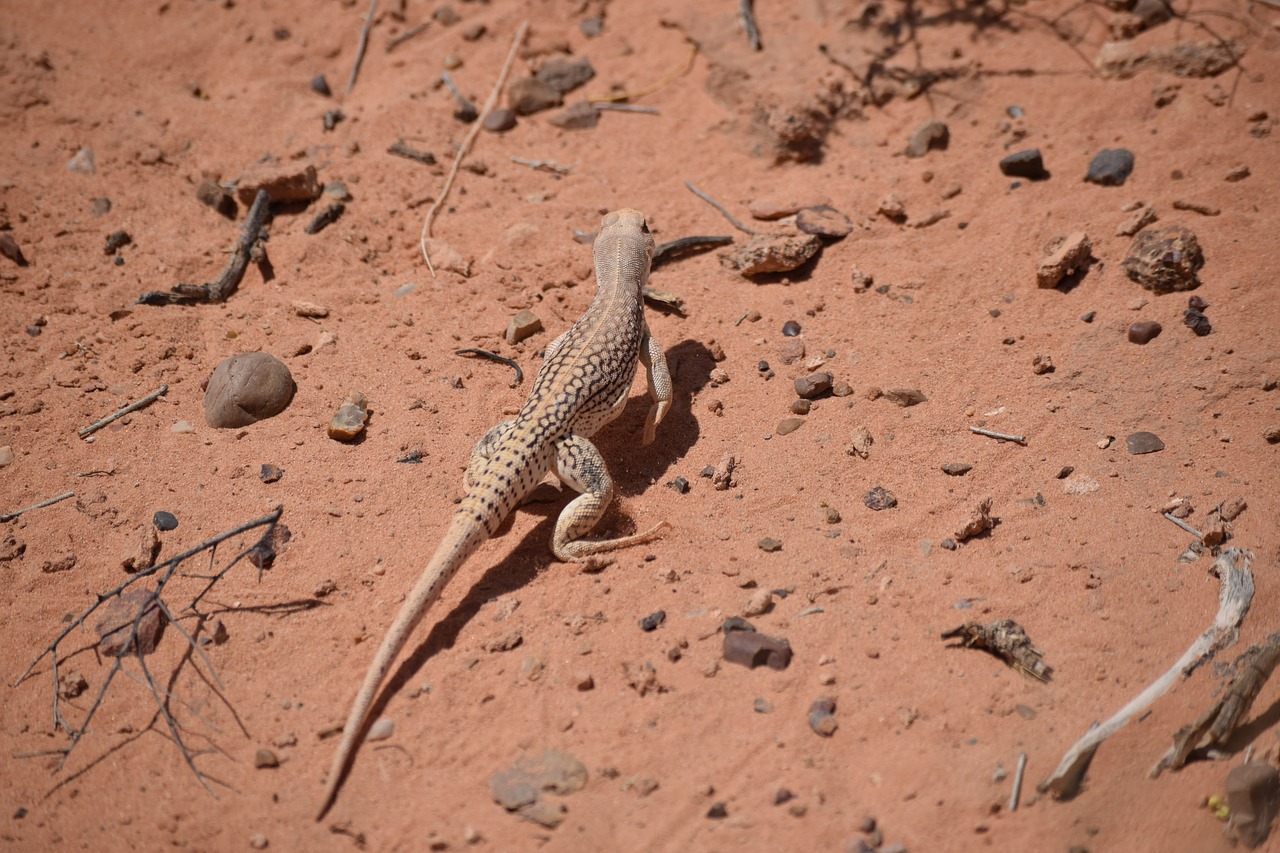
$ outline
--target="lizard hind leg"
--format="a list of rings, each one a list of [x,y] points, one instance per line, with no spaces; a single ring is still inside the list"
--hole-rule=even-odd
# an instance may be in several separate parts
[[[610,539],[584,539],[603,516],[613,496],[614,486],[602,456],[589,440],[579,435],[570,434],[557,443],[556,474],[563,483],[579,493],[562,511],[558,519],[552,541],[552,551],[563,561],[588,563],[598,567],[610,562],[595,556],[617,549],[650,541],[671,526],[665,521],[644,532]]]

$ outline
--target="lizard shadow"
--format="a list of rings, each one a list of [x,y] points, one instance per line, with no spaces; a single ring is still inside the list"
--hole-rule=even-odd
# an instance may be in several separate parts
[[[641,453],[636,452],[651,402],[647,394],[633,396],[622,415],[592,439],[609,463],[617,495],[638,495],[690,450],[700,433],[690,405],[694,395],[706,385],[715,362],[710,350],[699,341],[685,340],[665,350],[673,386],[672,405],[660,426],[658,439]],[[463,628],[473,619],[487,601],[518,590],[558,563],[548,547],[560,512],[572,496],[570,490],[562,488],[563,498],[550,503],[527,503],[519,510],[544,517],[503,559],[489,567],[470,587],[462,600],[432,626],[428,635],[394,670],[371,707],[366,725],[379,717],[393,696],[399,694],[432,656],[454,646]],[[626,518],[615,500],[598,526],[596,535],[607,536],[623,535],[619,522]],[[493,538],[503,538],[509,531],[513,520],[509,517]],[[634,460],[624,468],[617,460]]]

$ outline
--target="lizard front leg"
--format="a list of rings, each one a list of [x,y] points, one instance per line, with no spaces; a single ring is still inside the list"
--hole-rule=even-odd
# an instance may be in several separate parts
[[[643,442],[646,446],[656,438],[656,428],[665,416],[672,399],[672,383],[664,352],[658,343],[649,332],[646,324],[639,356],[641,362],[645,367],[649,391],[654,403],[648,414],[644,430]]]
[[[583,436],[571,434],[557,442],[556,473],[563,483],[580,493],[562,511],[558,519],[552,541],[552,551],[562,560],[573,562],[593,562],[589,558],[593,555],[652,540],[670,525],[665,521],[642,533],[610,539],[589,540],[584,538],[603,516],[614,493],[613,481],[597,448]]]

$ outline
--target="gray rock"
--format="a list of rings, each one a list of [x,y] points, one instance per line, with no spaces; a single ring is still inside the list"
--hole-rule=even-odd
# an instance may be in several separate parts
[[[267,353],[255,352],[229,357],[218,365],[209,380],[204,399],[205,418],[209,426],[217,428],[235,428],[249,425],[282,412],[291,402],[295,388],[290,371],[286,365]]]
[[[512,109],[519,115],[528,115],[562,105],[562,93],[545,82],[533,77],[519,79],[509,87],[508,94],[508,101]]]
[[[937,120],[929,120],[919,127],[911,136],[906,147],[905,153],[907,157],[916,158],[923,157],[931,149],[945,150],[949,142],[949,130],[946,124]]]
[[[1230,811],[1229,830],[1247,849],[1254,849],[1265,843],[1280,807],[1280,774],[1275,767],[1267,763],[1254,761],[1233,768],[1226,778],[1227,801]]]
[[[580,101],[571,105],[562,111],[551,116],[548,120],[551,125],[564,129],[574,130],[583,129],[591,129],[597,126],[601,112],[594,105],[587,101]]]
[[[1128,451],[1131,455],[1139,455],[1161,451],[1166,447],[1163,441],[1153,433],[1145,431],[1140,431],[1130,434],[1126,439],[1126,444]]]
[[[798,378],[794,381],[795,390],[798,396],[805,400],[811,400],[819,397],[831,391],[833,376],[828,372],[815,372],[806,376]]]
[[[1122,149],[1104,149],[1092,158],[1088,168],[1085,180],[1089,182],[1104,186],[1122,186],[1134,169],[1134,155],[1130,150]]]
[[[588,58],[570,59],[566,57],[554,57],[546,62],[536,73],[535,78],[563,95],[583,85],[595,76],[595,72]]]
[[[1026,178],[1030,180],[1040,180],[1049,178],[1049,173],[1045,170],[1041,152],[1037,149],[1027,149],[1007,156],[999,161],[999,169],[1005,176]]]
[[[880,511],[891,508],[896,507],[897,503],[896,497],[888,490],[882,487],[878,486],[868,491],[864,498],[864,504],[869,508],[875,511]]]

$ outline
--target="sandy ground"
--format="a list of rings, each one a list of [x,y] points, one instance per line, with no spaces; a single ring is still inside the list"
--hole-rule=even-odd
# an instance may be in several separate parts
[[[1266,687],[1227,757],[1148,779],[1175,732],[1211,703],[1238,652],[1277,629],[1280,467],[1265,431],[1280,428],[1280,310],[1276,296],[1280,12],[1255,2],[1175,2],[1178,17],[1126,41],[1131,58],[1190,43],[1243,56],[1218,70],[1150,62],[1123,79],[1094,72],[1099,51],[1136,19],[1102,5],[860,2],[756,3],[763,51],[751,52],[732,3],[593,2],[381,3],[355,90],[342,98],[365,9],[362,4],[176,0],[121,4],[0,3],[0,226],[27,264],[0,257],[0,444],[13,452],[0,474],[0,513],[74,490],[74,497],[5,522],[0,530],[0,836],[10,849],[377,850],[843,850],[861,840],[913,850],[1227,850],[1222,824],[1202,806],[1245,752],[1276,762],[1280,687]],[[750,218],[752,204],[828,202],[854,225],[798,271],[745,279],[705,251],[657,267],[650,284],[683,299],[684,315],[649,311],[675,380],[675,402],[653,446],[641,448],[645,390],[597,439],[620,489],[604,534],[673,522],[670,533],[595,574],[553,560],[546,546],[563,496],[527,507],[465,567],[417,635],[377,708],[395,733],[362,748],[329,816],[313,820],[340,724],[373,650],[446,526],[472,443],[526,395],[506,366],[454,356],[460,346],[493,350],[536,372],[543,348],[584,310],[593,292],[589,247],[573,239],[618,206],[644,210],[659,242],[695,234],[743,235],[682,185],[689,179],[756,229],[792,229]],[[203,600],[204,624],[184,608],[254,535],[185,561],[164,594],[185,632],[227,632],[196,655],[171,626],[147,662],[211,795],[185,761],[131,658],[60,771],[48,656],[16,687],[20,673],[79,614],[128,578],[121,561],[144,550],[159,509],[180,523],[159,535],[161,562],[279,506],[292,537],[268,572],[237,563]],[[418,232],[466,129],[438,75],[447,62],[462,93],[482,105],[521,20],[532,22],[512,83],[564,52],[590,59],[597,76],[568,100],[627,92],[656,113],[603,112],[595,129],[561,130],[540,112],[504,134],[481,133],[433,229],[471,268],[432,276],[419,255]],[[1036,791],[1074,741],[1167,669],[1214,617],[1218,594],[1209,555],[1179,563],[1192,538],[1160,514],[1183,498],[1193,527],[1232,497],[1246,500],[1229,543],[1252,552],[1257,594],[1236,645],[1196,671],[1100,749],[1077,798],[1060,803]],[[255,264],[225,304],[137,306],[140,293],[216,277],[242,226],[197,201],[198,184],[311,167],[350,190],[344,215],[317,235],[303,229],[331,197],[275,210],[267,271]],[[1138,202],[1196,233],[1206,258],[1198,290],[1213,332],[1200,338],[1182,323],[1189,294],[1145,292],[1120,269],[1132,238],[1115,234]],[[284,413],[241,429],[213,429],[204,422],[203,384],[224,357],[262,350],[286,363],[298,390]],[[489,796],[492,774],[549,748],[571,753],[589,773],[582,791],[543,799],[564,815],[555,829],[509,814]],[[1055,671],[1043,684],[978,651],[948,648],[939,633],[968,621],[1017,620]],[[720,625],[760,589],[787,592],[752,623],[795,649],[787,670],[750,669],[722,661]],[[60,673],[79,672],[89,689],[60,703],[70,725],[80,726],[114,663],[93,650],[99,611],[60,645]],[[1055,236],[1087,232],[1094,261],[1058,288],[1037,288],[1036,265]],[[821,368],[854,392],[817,400],[797,431],[778,434],[796,398],[793,380]],[[373,415],[360,441],[332,441],[324,425],[351,389],[367,394]],[[1137,165],[1120,187],[1082,180],[1102,148],[1129,148]],[[996,163],[1025,147],[1041,149],[1050,178],[1016,182]],[[999,524],[950,551],[942,544],[986,497]],[[82,441],[75,431],[164,384],[164,397]],[[931,117],[948,124],[948,146],[905,157],[910,134]],[[515,346],[503,340],[510,316],[528,307],[546,329]],[[828,738],[809,729],[809,706],[833,696],[838,729]],[[701,472],[735,456],[735,486],[717,491]],[[918,388],[928,401],[903,409],[870,390]],[[1164,331],[1145,346],[1126,340],[1128,324],[1151,319]],[[1164,450],[1132,456],[1126,436],[1153,431]],[[398,139],[437,158],[432,166],[386,153]],[[1020,808],[1008,809],[1014,765],[1028,755]],[[897,507],[873,512],[863,499],[877,485],[896,495]],[[1026,436],[1024,446],[974,435],[970,426]],[[875,439],[865,460],[847,451],[861,427]],[[93,173],[67,169],[82,147],[93,151]],[[388,51],[388,40],[426,21],[430,26]],[[667,619],[650,633],[636,623],[659,609]],[[104,252],[106,236],[122,229],[132,242]],[[895,194],[906,222],[877,212]],[[565,173],[534,169],[511,158],[555,162]],[[650,664],[649,691],[631,685]],[[323,73],[335,95],[309,87]]]

